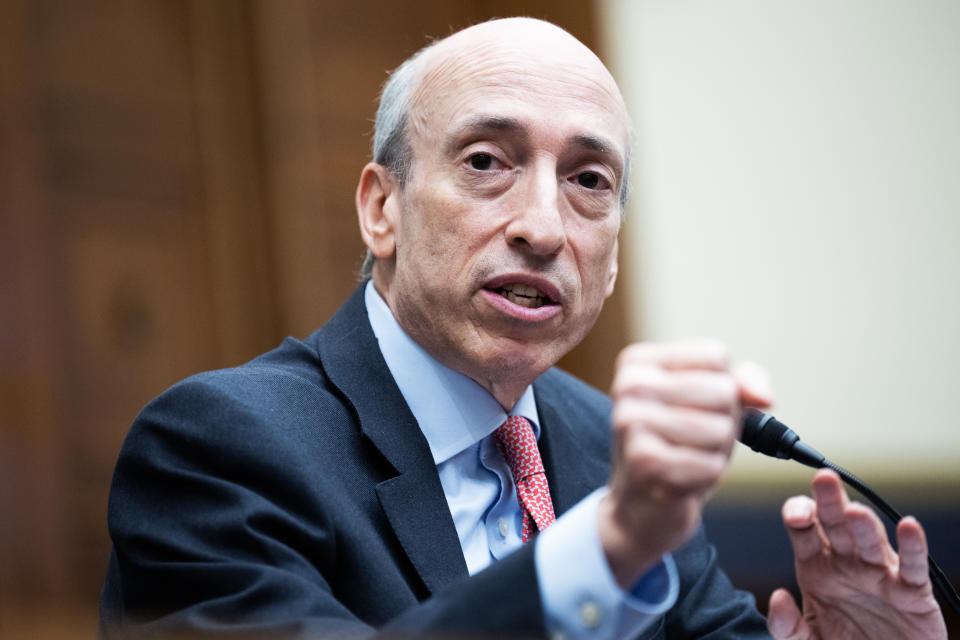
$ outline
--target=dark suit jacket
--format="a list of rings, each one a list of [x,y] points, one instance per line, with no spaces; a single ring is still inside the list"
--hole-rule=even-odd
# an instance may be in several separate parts
[[[240,367],[199,374],[179,383],[150,403],[137,417],[120,454],[110,494],[109,527],[114,546],[101,599],[101,630],[106,636],[196,633],[319,636],[370,635],[378,628],[388,634],[545,636],[531,544],[469,578],[457,534],[425,439],[386,366],[368,321],[361,287],[327,324],[303,342],[288,338],[278,348]],[[542,432],[540,444],[556,511],[562,513],[607,480],[610,399],[563,372],[551,369],[534,383]],[[768,637],[750,596],[734,590],[716,564],[715,552],[701,533],[676,555],[682,589],[678,604],[644,635],[651,638],[723,638]]]

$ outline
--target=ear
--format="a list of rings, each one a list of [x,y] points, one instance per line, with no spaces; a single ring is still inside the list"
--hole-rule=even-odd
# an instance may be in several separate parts
[[[377,259],[386,259],[394,256],[396,248],[397,200],[399,189],[392,175],[384,166],[374,163],[368,163],[362,171],[355,195],[355,201],[361,235],[366,246]]]
[[[619,239],[615,238],[611,256],[610,271],[609,271],[607,287],[605,291],[605,298],[610,296],[613,293],[618,273],[618,259]]]

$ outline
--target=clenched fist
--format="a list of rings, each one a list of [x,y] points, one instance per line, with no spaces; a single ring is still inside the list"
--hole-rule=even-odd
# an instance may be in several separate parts
[[[600,503],[598,531],[610,567],[620,586],[629,587],[665,553],[677,549],[693,535],[699,523],[703,505],[727,469],[732,449],[740,430],[740,419],[743,406],[767,408],[773,399],[766,373],[754,364],[731,369],[727,348],[719,342],[703,340],[655,344],[636,344],[626,347],[618,357],[611,395],[614,403],[612,469],[608,493]]]

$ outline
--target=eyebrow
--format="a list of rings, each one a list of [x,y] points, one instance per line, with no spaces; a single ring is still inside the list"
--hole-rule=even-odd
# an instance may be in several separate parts
[[[530,137],[527,128],[520,120],[510,117],[482,114],[478,114],[465,121],[458,129],[458,133],[448,146],[451,151],[458,148],[464,137],[475,135],[490,131],[512,133],[524,138]],[[589,134],[578,134],[571,137],[569,141],[576,146],[615,158],[622,168],[625,159],[616,151],[617,147],[610,140],[603,137]]]
[[[609,141],[604,138],[596,136],[583,134],[578,134],[571,139],[575,144],[584,148],[606,154],[614,153],[614,145]]]
[[[524,131],[525,127],[519,120],[511,117],[480,114],[470,117],[461,128],[465,130],[481,130],[490,129],[504,131]]]
[[[479,114],[471,117],[458,127],[456,133],[446,146],[449,153],[458,151],[465,138],[478,135],[487,132],[511,133],[523,138],[529,137],[526,128],[518,119],[509,117]]]

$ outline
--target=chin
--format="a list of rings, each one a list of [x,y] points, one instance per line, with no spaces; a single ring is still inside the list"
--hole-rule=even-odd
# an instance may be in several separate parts
[[[491,351],[493,358],[488,358],[486,369],[498,372],[499,376],[505,376],[517,380],[526,380],[527,385],[556,363],[570,349],[562,349],[554,342],[543,344],[519,344],[510,340],[510,345],[500,345],[498,349]]]

